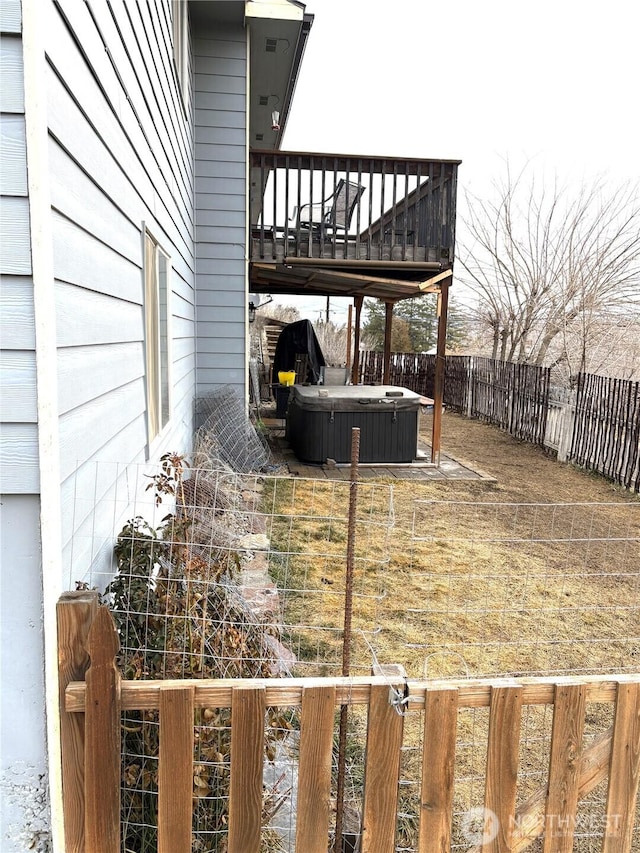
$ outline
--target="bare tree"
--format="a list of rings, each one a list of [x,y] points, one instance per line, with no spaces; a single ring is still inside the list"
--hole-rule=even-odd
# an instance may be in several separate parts
[[[328,366],[339,367],[345,366],[347,362],[347,344],[348,334],[346,325],[339,326],[330,321],[328,322],[321,322],[314,324],[314,329],[324,356]]]
[[[487,201],[467,194],[468,216],[462,218],[468,239],[459,244],[460,261],[465,273],[463,280],[477,296],[479,321],[492,333],[492,357],[504,360],[561,366],[570,376],[588,368],[590,346],[601,343],[601,332],[625,305],[640,305],[640,199],[637,185],[610,188],[602,179],[573,191],[554,182],[552,186],[535,176],[528,165],[515,177],[507,164],[505,176],[494,185],[497,201]]]

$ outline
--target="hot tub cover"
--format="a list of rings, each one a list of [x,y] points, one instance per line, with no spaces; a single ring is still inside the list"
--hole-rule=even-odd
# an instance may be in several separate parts
[[[313,386],[295,385],[292,390],[293,394],[293,402],[301,408],[308,411],[350,412],[361,411],[386,411],[417,410],[422,399],[420,395],[406,388],[391,386]]]

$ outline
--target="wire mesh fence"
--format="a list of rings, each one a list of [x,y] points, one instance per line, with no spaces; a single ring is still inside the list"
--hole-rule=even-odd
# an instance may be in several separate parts
[[[168,454],[158,466],[128,466],[125,494],[114,496],[112,539],[115,543],[113,562],[96,562],[85,576],[72,578],[100,591],[113,612],[120,638],[120,668],[128,679],[268,677],[286,675],[340,674],[344,615],[345,577],[350,483],[341,481],[323,483],[221,469],[191,468],[180,456]],[[356,512],[353,599],[354,674],[369,671],[369,649],[375,638],[393,515],[392,488],[370,482],[361,484]],[[205,708],[195,721],[193,851],[225,851],[230,750],[230,709]],[[152,851],[157,843],[158,713],[127,711],[123,717],[122,801],[125,850]],[[273,710],[266,721],[264,831],[274,851],[292,836],[297,746],[296,715]],[[106,476],[96,465],[96,479]]]
[[[414,500],[410,483],[394,485],[368,480],[359,482],[356,518],[351,675],[367,674],[374,663],[399,663],[412,678],[571,674],[638,671],[640,657],[640,504],[631,501],[606,504],[513,504],[491,501]],[[160,466],[127,466],[109,514],[110,535],[103,520],[83,527],[117,543],[111,563],[96,560],[84,575],[74,565],[70,579],[98,588],[111,604],[121,636],[121,667],[128,678],[339,675],[343,633],[350,483],[337,480],[306,480],[238,470],[224,462],[201,439],[190,468],[179,456],[168,456]],[[211,707],[195,714],[193,851],[225,851],[230,757],[230,711]],[[129,712],[123,719],[123,850],[153,850],[156,842],[158,721],[152,712]],[[292,850],[295,837],[299,712],[270,709],[265,719],[265,768],[263,798],[264,850]],[[487,755],[488,710],[482,707],[460,710],[457,735],[453,850],[468,850],[469,816],[482,807]],[[396,843],[398,852],[418,850],[417,826],[420,807],[420,761],[424,735],[424,712],[410,707],[406,715]],[[540,792],[548,777],[552,707],[526,707],[519,739],[518,806]],[[359,707],[349,710],[345,834],[357,837],[361,814],[366,744],[366,709]],[[605,827],[606,789],[600,784],[580,801],[574,850],[584,853],[599,849]],[[611,708],[592,703],[586,709],[586,740],[607,730]],[[78,547],[77,553],[92,554],[92,547]],[[106,476],[97,464],[96,482]]]
[[[199,439],[201,444],[206,439],[209,453],[225,465],[238,472],[247,472],[263,470],[270,460],[270,452],[267,442],[257,429],[253,421],[248,417],[245,401],[234,386],[222,386],[196,400],[196,417],[199,428]],[[255,379],[255,372],[251,369],[252,384]]]
[[[411,672],[430,678],[446,675],[538,675],[637,671],[640,663],[640,503],[610,503],[518,504],[491,502],[416,501],[413,512],[411,542],[411,572],[417,600],[407,606],[406,665]]]

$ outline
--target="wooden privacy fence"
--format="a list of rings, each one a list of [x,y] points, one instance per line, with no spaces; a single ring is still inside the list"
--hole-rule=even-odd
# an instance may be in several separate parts
[[[544,441],[549,393],[550,369],[532,365],[518,364],[473,356],[447,356],[445,362],[444,405],[462,413],[496,425],[518,438],[539,444]],[[408,353],[393,353],[390,364],[390,382],[429,397],[434,397],[435,355]],[[364,351],[361,355],[360,378],[365,383],[381,382],[382,374],[382,353]]]
[[[120,853],[120,714],[126,710],[159,711],[158,853],[188,853],[191,849],[195,709],[231,707],[230,784],[226,849],[229,853],[258,853],[261,839],[265,714],[269,706],[301,709],[295,842],[298,853],[326,853],[331,833],[331,766],[336,705],[368,705],[361,834],[361,853],[392,853],[395,848],[400,767],[405,717],[401,709],[423,712],[419,820],[416,848],[420,853],[443,853],[451,848],[458,716],[462,708],[489,708],[484,797],[485,814],[491,816],[482,845],[466,848],[487,853],[522,851],[544,833],[544,853],[559,853],[572,850],[577,804],[606,779],[607,789],[601,849],[606,853],[631,853],[640,767],[640,675],[594,677],[391,683],[384,677],[229,680],[121,681],[115,664],[118,642],[110,612],[88,594],[67,594],[58,605],[61,695],[63,794],[67,853]],[[548,782],[516,808],[522,710],[531,705],[553,705]],[[610,703],[614,705],[613,724],[588,743],[584,734],[586,702]],[[563,832],[544,832],[551,822]]]
[[[601,474],[633,491],[640,491],[640,383],[588,374],[579,374],[576,390],[555,388],[550,385],[550,369],[534,365],[511,363],[475,356],[446,356],[443,404],[463,414],[498,426],[516,438],[540,445],[556,452],[560,461],[570,461]],[[433,398],[436,355],[395,353],[391,355],[390,380],[392,384],[405,387]],[[382,375],[382,353],[362,352],[360,358],[360,377],[364,383],[380,383]]]
[[[405,387],[430,398],[434,397],[435,370],[436,356],[422,353],[392,353],[390,364],[390,384]],[[447,356],[445,363],[445,404],[458,411],[465,412],[467,408],[471,356]],[[360,356],[360,366],[359,371],[360,381],[366,384],[380,383],[383,375],[383,353],[372,351],[361,351]]]
[[[570,454],[569,458],[588,469],[594,470],[634,491],[640,491],[640,383],[580,373],[575,400],[575,415]]]

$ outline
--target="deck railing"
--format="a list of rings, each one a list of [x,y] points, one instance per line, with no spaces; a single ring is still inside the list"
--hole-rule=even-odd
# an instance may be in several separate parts
[[[484,770],[484,812],[485,824],[471,829],[465,849],[493,853],[523,850],[544,835],[544,851],[570,851],[579,825],[577,803],[604,783],[607,796],[597,804],[589,803],[603,853],[630,853],[634,840],[634,816],[640,770],[640,674],[620,676],[442,681],[390,681],[387,677],[243,680],[121,681],[114,660],[118,644],[110,614],[88,595],[74,599],[72,594],[59,604],[63,786],[67,853],[120,853],[120,731],[122,710],[159,711],[157,846],[159,853],[189,853],[191,849],[194,771],[194,716],[197,708],[231,708],[230,784],[225,849],[230,853],[258,853],[261,844],[263,799],[264,739],[267,708],[300,708],[295,837],[296,850],[302,853],[326,853],[331,831],[331,767],[336,705],[368,706],[360,848],[363,853],[394,853],[397,828],[401,756],[408,730],[416,728],[404,723],[416,710],[419,714],[418,823],[414,849],[422,853],[451,850],[454,819],[454,789],[457,777],[458,719],[463,709],[488,709]],[[519,762],[522,723],[532,706],[553,706],[553,725],[544,737],[548,771],[541,786],[518,804],[516,794],[521,774],[530,774]],[[614,706],[610,726],[591,738],[584,733],[587,703]],[[69,682],[88,665],[83,638],[90,623],[87,647],[92,662],[84,681]]]
[[[293,152],[252,150],[251,155],[251,259],[255,261],[282,262],[286,259],[308,259],[370,263],[418,263],[444,269],[451,266],[454,256],[457,161],[335,155]]]

